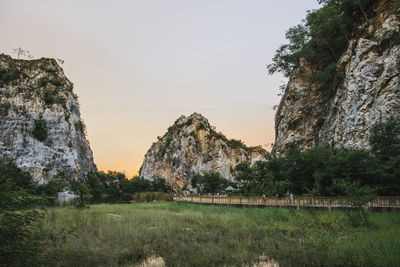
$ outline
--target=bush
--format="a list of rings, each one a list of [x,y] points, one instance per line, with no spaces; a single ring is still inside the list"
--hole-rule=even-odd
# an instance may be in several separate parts
[[[6,69],[0,68],[0,85],[7,84],[13,81],[18,79],[22,76],[23,77],[27,76],[19,70],[14,68],[10,68]]]
[[[32,134],[36,139],[40,141],[44,141],[47,137],[48,135],[48,131],[47,124],[46,120],[42,118],[42,116],[39,117],[39,118],[34,121],[34,127],[32,133]]]
[[[369,186],[362,186],[358,181],[354,182],[346,181],[347,180],[342,180],[336,185],[341,188],[340,192],[344,192],[343,196],[347,196],[347,199],[343,206],[353,226],[367,226],[368,222],[367,212],[365,210],[368,203],[376,198],[376,188]]]
[[[43,101],[44,101],[46,105],[50,106],[54,104],[59,104],[65,107],[66,105],[66,100],[64,96],[58,95],[58,91],[54,90],[47,89],[43,91]]]
[[[123,201],[128,202],[133,200],[133,195],[128,193],[123,193],[121,199]]]
[[[86,127],[84,123],[82,122],[84,121],[79,121],[74,124],[76,131],[85,135],[86,135]]]
[[[58,77],[54,77],[51,75],[47,75],[42,77],[37,81],[37,86],[40,87],[44,87],[48,85],[46,84],[51,84],[55,86],[55,87],[59,87],[64,85],[64,82],[57,78]]]
[[[387,120],[388,121],[376,123],[372,128],[371,132],[370,141],[372,148],[372,153],[382,160],[389,160],[394,158],[400,155],[400,120],[392,117]]]
[[[234,149],[237,148],[244,148],[245,146],[241,140],[232,139],[228,141],[227,144],[230,147]]]
[[[173,196],[170,194],[168,194],[160,192],[144,192],[140,193],[137,193],[133,195],[133,198],[134,202],[143,202],[162,201],[173,201]]]
[[[11,107],[11,104],[7,102],[3,102],[5,103],[0,103],[0,116],[7,116]]]
[[[194,176],[191,181],[191,184],[193,188],[197,188],[198,191],[205,194],[212,193],[219,193],[221,192],[227,187],[232,184],[227,180],[225,179],[219,173],[215,172],[209,172],[202,175],[199,174]]]
[[[40,238],[38,237],[39,229],[37,222],[42,218],[42,214],[38,208],[40,204],[37,197],[34,196],[35,190],[34,184],[30,175],[26,172],[21,171],[13,162],[0,160],[0,255],[1,261],[0,265],[9,266],[32,266],[33,261],[42,249]]]

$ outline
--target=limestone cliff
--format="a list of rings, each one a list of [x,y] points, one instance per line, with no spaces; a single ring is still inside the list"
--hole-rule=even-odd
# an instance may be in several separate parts
[[[210,171],[214,171],[220,173],[224,178],[233,180],[233,170],[238,163],[245,162],[252,164],[256,161],[265,160],[266,151],[259,147],[246,147],[241,141],[235,140],[229,140],[222,134],[216,132],[214,127],[210,126],[208,120],[200,114],[195,113],[187,117],[182,116],[171,126],[163,137],[159,137],[157,142],[153,144],[146,154],[140,172],[140,177],[151,180],[158,177],[163,178],[176,190],[185,186],[190,187],[190,181],[194,174],[203,174]]]
[[[73,85],[65,76],[62,69],[54,59],[22,60],[17,60],[0,53],[0,158],[9,158],[14,160],[19,167],[30,172],[36,181],[41,183],[53,177],[57,172],[63,171],[76,178],[82,177],[87,172],[96,170],[91,149],[85,135],[85,128],[81,119],[77,97],[72,91]]]
[[[347,50],[341,57],[338,65],[344,74],[343,82],[328,94],[320,90],[317,85],[309,83],[305,77],[311,72],[312,67],[303,61],[290,78],[276,114],[275,123],[276,137],[274,151],[284,150],[288,143],[294,142],[305,149],[323,144],[356,148],[369,148],[369,138],[372,125],[391,116],[398,116],[400,112],[400,36],[399,32],[400,20],[400,9],[394,5],[394,1],[386,0],[380,0],[376,6],[376,16],[357,28],[360,33],[349,42]]]

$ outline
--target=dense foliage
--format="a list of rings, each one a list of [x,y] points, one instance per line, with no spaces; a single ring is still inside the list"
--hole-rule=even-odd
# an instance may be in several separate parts
[[[317,82],[323,90],[332,89],[340,79],[341,75],[337,67],[337,62],[347,47],[350,40],[356,33],[356,26],[368,18],[375,0],[319,0],[322,7],[316,10],[309,12],[305,20],[300,24],[289,29],[286,34],[289,43],[281,46],[277,51],[273,59],[273,63],[269,64],[267,68],[270,74],[277,72],[281,72],[286,76],[290,76],[303,60],[313,67],[312,75],[309,77],[312,82]]]
[[[44,119],[40,116],[38,119],[34,120],[34,127],[32,131],[32,135],[38,140],[40,141],[44,141],[47,138],[48,134],[48,129],[46,120]]]
[[[131,179],[127,179],[124,174],[114,171],[109,171],[106,173],[101,171],[99,172],[91,172],[84,178],[78,181],[69,177],[69,176],[62,172],[58,174],[51,180],[45,184],[38,187],[38,190],[45,195],[55,197],[58,192],[69,190],[75,193],[79,198],[78,205],[83,206],[84,202],[95,203],[112,203],[132,200],[134,194],[142,192],[161,192],[168,193],[172,192],[171,187],[166,183],[165,179],[157,178],[152,181],[136,177]]]
[[[214,193],[219,193],[221,192],[231,184],[228,180],[224,179],[219,173],[215,172],[209,172],[202,175],[199,174],[194,176],[191,181],[192,188],[196,188],[198,192],[206,194],[211,193],[216,194]]]
[[[0,161],[0,260],[0,266],[28,266],[32,264],[39,249],[40,240],[38,236],[39,230],[37,223],[42,217],[40,210],[40,204],[37,197],[35,196],[36,192],[35,186],[30,175],[26,172],[21,171],[12,161]]]
[[[161,192],[141,192],[133,194],[133,198],[134,202],[144,202],[163,201],[173,201],[173,196],[170,194],[165,193]]]
[[[340,148],[332,148],[328,146],[324,146],[302,151],[292,143],[282,156],[271,156],[267,162],[259,162],[251,167],[245,163],[240,164],[235,168],[236,178],[242,193],[249,195],[259,195],[263,194],[272,195],[283,195],[288,191],[292,192],[297,195],[349,196],[358,194],[354,190],[350,192],[349,188],[357,188],[360,194],[364,192],[374,192],[380,195],[400,195],[400,121],[392,118],[385,122],[376,124],[372,129],[370,141],[372,149],[371,151]]]
[[[135,193],[144,192],[161,192],[168,193],[172,191],[170,187],[166,184],[165,179],[157,178],[152,181],[136,177],[128,180],[123,173],[112,171],[106,172],[89,173],[88,178],[89,193],[92,198],[92,202],[109,202],[130,201]]]

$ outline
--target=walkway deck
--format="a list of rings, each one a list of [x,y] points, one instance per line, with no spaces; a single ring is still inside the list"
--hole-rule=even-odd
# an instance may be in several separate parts
[[[349,199],[344,197],[295,197],[292,201],[288,198],[284,197],[279,198],[273,197],[241,197],[237,196],[233,197],[223,196],[202,196],[195,195],[191,196],[182,196],[174,197],[174,201],[188,202],[209,204],[224,205],[253,206],[264,206],[287,207],[296,207],[297,209],[309,207],[322,208],[327,208],[330,210],[333,208],[341,208],[349,206]],[[385,197],[378,197],[374,200],[368,203],[367,208],[400,208],[400,196],[392,197]]]

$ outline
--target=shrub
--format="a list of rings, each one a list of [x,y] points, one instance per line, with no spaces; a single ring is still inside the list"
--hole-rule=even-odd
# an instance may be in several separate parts
[[[162,201],[173,201],[173,197],[172,195],[160,192],[143,192],[141,193],[135,193],[133,196],[134,203],[135,202],[143,202]]]
[[[84,121],[79,121],[74,124],[76,131],[81,133],[85,135],[86,133],[86,127],[84,123],[82,122]]]
[[[7,116],[9,112],[9,110],[11,106],[11,104],[7,102],[3,103],[0,103],[0,116]]]
[[[44,119],[40,116],[39,118],[34,121],[34,128],[32,132],[32,134],[36,139],[40,141],[44,141],[47,137],[48,136],[48,132],[47,123],[45,119]]]
[[[240,140],[232,139],[228,141],[227,144],[230,147],[235,149],[236,148],[245,148],[245,146],[243,142]]]
[[[0,68],[0,85],[9,83],[20,78],[21,76],[25,77],[26,75],[19,70],[14,68],[10,68],[6,69]]]
[[[37,82],[37,86],[40,87],[44,87],[48,85],[46,84],[51,84],[55,86],[55,87],[59,87],[64,85],[64,82],[62,81],[58,78],[51,75],[45,75],[47,76],[42,76]]]
[[[34,195],[35,191],[34,183],[32,181],[32,177],[26,172],[21,171],[13,162],[0,160],[0,255],[1,261],[0,265],[9,266],[32,266],[33,261],[42,249],[40,240],[37,235],[39,231],[37,223],[42,217],[42,214],[38,208],[39,203]]]
[[[123,193],[121,199],[123,201],[132,201],[133,199],[133,195],[128,193]]]
[[[183,126],[190,126],[192,124],[193,120],[191,117],[190,119],[189,119],[185,122]]]
[[[370,186],[361,186],[360,182],[351,182],[346,180],[342,180],[336,185],[342,189],[340,190],[347,199],[343,206],[353,226],[366,226],[368,223],[368,219],[367,214],[365,208],[368,203],[376,198],[376,189]]]
[[[372,153],[378,157],[383,160],[389,160],[394,158],[400,154],[400,119],[390,118],[385,122],[380,122],[375,124],[372,128],[371,132],[370,141],[372,148]]]
[[[232,183],[222,177],[220,173],[214,172],[209,172],[202,175],[199,174],[194,176],[191,181],[191,184],[193,188],[197,188],[199,192],[206,193],[217,193],[221,192]]]
[[[55,90],[44,90],[42,95],[43,97],[43,101],[44,101],[46,105],[50,106],[54,104],[59,104],[65,107],[66,105],[66,99],[64,96],[57,94],[59,93]]]
[[[206,128],[205,124],[201,122],[198,124],[197,131],[201,130],[205,130]]]

